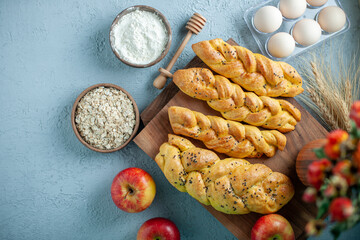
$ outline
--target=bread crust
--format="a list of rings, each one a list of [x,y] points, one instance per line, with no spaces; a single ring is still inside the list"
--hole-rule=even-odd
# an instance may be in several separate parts
[[[201,141],[205,144],[207,148],[212,149],[217,152],[225,154],[232,157],[243,158],[247,157],[252,158],[260,157],[264,154],[268,157],[274,156],[276,152],[276,149],[283,150],[286,144],[286,138],[283,134],[276,130],[267,130],[261,131],[256,127],[242,124],[238,122],[223,119],[223,118],[215,116],[205,116],[204,114],[182,107],[172,106],[168,108],[168,113],[171,126],[175,134],[178,134],[193,138]]]
[[[203,68],[191,68],[176,71],[173,76],[173,82],[186,94],[194,98],[207,101],[208,105],[215,110],[220,112],[225,119],[244,122],[254,126],[260,126],[269,129],[275,129],[281,132],[288,132],[294,130],[297,122],[301,120],[301,112],[294,106],[286,100],[276,99],[265,96],[258,96],[252,92],[244,92],[240,86],[231,82],[226,78],[222,76],[213,74],[209,69]]]
[[[263,214],[273,213],[277,211],[290,201],[294,194],[294,188],[289,178],[283,174],[273,171],[266,166],[261,164],[250,164],[247,160],[232,158],[227,158],[222,160],[213,152],[209,150],[195,147],[189,140],[169,133],[168,142],[163,143],[155,160],[170,183],[179,190],[183,192],[187,192],[193,197],[203,204],[212,206],[217,210],[229,214],[246,214],[250,212],[255,212]]]
[[[230,79],[244,88],[249,91],[253,91],[260,96],[279,97],[277,96],[288,97],[293,97],[303,92],[302,83],[302,78],[292,66],[284,62],[280,62],[274,61],[260,54],[256,54],[245,48],[240,46],[232,46],[221,39],[217,38],[212,40],[200,42],[192,45],[192,49],[199,58],[214,71]]]

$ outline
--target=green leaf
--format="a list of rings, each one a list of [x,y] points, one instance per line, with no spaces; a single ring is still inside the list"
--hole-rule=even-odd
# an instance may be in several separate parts
[[[332,236],[333,234],[334,240],[337,240],[339,237],[341,233],[341,231],[340,231],[336,228],[332,228],[331,231]]]
[[[352,120],[350,121],[351,127],[351,128],[350,134],[354,135],[352,134],[356,135],[357,129],[356,123]]]
[[[360,129],[357,128],[356,124],[352,119],[351,121],[351,131],[349,133],[353,139],[359,139],[360,137]]]
[[[333,236],[335,240],[339,237],[341,233],[347,229],[347,225],[346,222],[342,222],[344,223],[338,223],[331,229],[331,233]]]
[[[313,151],[318,159],[327,158],[326,154],[325,153],[324,148],[317,148],[313,149]]]
[[[349,229],[353,227],[357,224],[358,224],[360,220],[360,216],[358,214],[354,213],[347,221],[347,229]]]
[[[323,217],[328,211],[330,204],[330,200],[325,198],[322,201],[317,204],[318,206],[318,213],[316,218],[319,219]]]
[[[345,221],[341,222],[337,222],[331,230],[331,232],[334,237],[334,239],[337,239],[343,231],[345,231],[352,228],[357,224],[360,222],[360,216],[357,214],[353,214],[352,216]]]
[[[357,190],[352,189],[353,191],[351,195],[352,203],[354,206],[358,206],[358,205],[360,202],[360,192],[355,191]]]

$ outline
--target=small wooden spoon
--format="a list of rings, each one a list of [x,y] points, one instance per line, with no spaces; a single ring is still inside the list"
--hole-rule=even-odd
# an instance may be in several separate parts
[[[161,89],[163,88],[166,83],[167,77],[172,77],[172,75],[170,72],[171,69],[174,65],[180,55],[193,34],[197,34],[201,31],[204,26],[206,22],[206,20],[202,15],[198,13],[194,13],[193,15],[187,23],[186,28],[187,29],[189,30],[187,34],[171,60],[166,68],[167,69],[161,68],[159,68],[160,75],[154,80],[153,84],[156,88]]]

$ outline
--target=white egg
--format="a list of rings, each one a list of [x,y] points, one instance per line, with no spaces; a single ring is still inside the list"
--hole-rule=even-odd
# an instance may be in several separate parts
[[[306,0],[280,0],[280,2],[279,7],[281,12],[284,17],[290,19],[294,19],[299,17],[303,15],[307,7]]]
[[[340,8],[336,6],[328,6],[330,7],[326,7],[321,10],[318,16],[318,22],[323,30],[330,33],[339,31],[339,30],[343,28],[346,22],[346,15],[344,11]]]
[[[295,47],[295,42],[293,38],[290,34],[284,32],[280,32],[275,34],[269,39],[267,46],[267,48],[270,54],[275,57],[279,58],[283,58],[289,56],[294,51]]]
[[[262,32],[266,33],[270,33],[275,31],[281,26],[282,22],[282,16],[280,10],[273,6],[266,6],[261,8],[255,13],[254,18],[254,24],[256,28],[257,29]]]
[[[308,46],[313,44],[317,42],[320,39],[322,32],[320,25],[315,21],[311,19],[302,19],[295,24],[292,31],[292,34],[295,40],[295,41],[304,46]]]
[[[328,0],[307,0],[307,3],[312,6],[317,7],[319,7],[325,4]]]

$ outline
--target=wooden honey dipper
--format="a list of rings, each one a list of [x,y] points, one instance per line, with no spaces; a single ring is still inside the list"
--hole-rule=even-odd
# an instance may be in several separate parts
[[[202,15],[198,13],[194,13],[193,15],[187,23],[185,28],[189,30],[187,34],[171,60],[166,68],[167,69],[161,68],[159,68],[160,75],[154,80],[153,84],[156,88],[161,89],[163,88],[166,83],[167,77],[172,77],[172,75],[170,71],[174,65],[180,55],[193,34],[195,33],[196,35],[201,31],[204,26],[206,22],[206,20]]]

